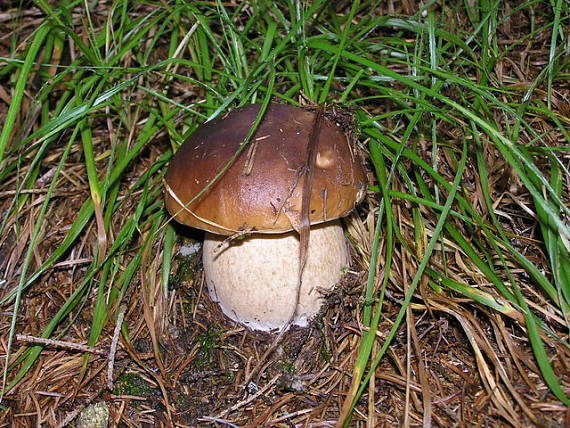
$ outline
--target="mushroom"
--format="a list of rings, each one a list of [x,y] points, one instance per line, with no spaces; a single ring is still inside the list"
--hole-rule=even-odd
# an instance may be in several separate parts
[[[315,112],[293,106],[272,103],[268,107],[256,131],[245,149],[219,178],[210,185],[216,176],[236,153],[248,134],[260,110],[260,104],[247,105],[200,126],[173,156],[166,177],[166,207],[178,222],[206,231],[203,252],[204,271],[209,294],[228,317],[253,329],[268,330],[285,327],[292,314],[296,314],[293,324],[305,327],[322,306],[322,291],[331,290],[340,280],[350,261],[347,244],[338,218],[348,215],[364,195],[366,184],[361,158],[354,150],[349,139],[338,124],[324,118],[317,141],[317,153],[310,196],[310,216],[311,228],[307,260],[302,276],[302,284],[298,301],[296,301],[300,243],[297,232],[301,221],[301,206],[304,176],[300,173],[307,163],[308,140],[315,118]]]

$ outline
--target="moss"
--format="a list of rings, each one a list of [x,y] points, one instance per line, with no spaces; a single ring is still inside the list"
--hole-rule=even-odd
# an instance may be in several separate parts
[[[199,249],[186,255],[178,253],[174,258],[175,263],[176,261],[176,272],[170,276],[169,281],[174,284],[178,284],[184,282],[191,281],[195,279],[196,270],[200,260],[200,254]]]
[[[289,361],[281,361],[280,366],[281,364],[281,369],[286,373],[290,375],[295,375],[296,370],[295,369],[293,362]]]
[[[177,269],[175,274],[170,276],[169,282],[178,283],[187,281],[191,281],[195,279],[196,259],[195,255],[187,257],[177,255],[174,259],[177,263]]]
[[[137,396],[148,397],[154,395],[159,392],[156,389],[151,387],[142,377],[135,373],[127,373],[120,376],[115,385],[113,390],[113,394],[118,395],[132,395]]]
[[[236,375],[237,374],[233,371],[227,371],[225,374],[225,380],[229,383],[233,383],[235,379]]]
[[[207,368],[212,368],[212,355],[213,349],[215,349],[217,345],[217,341],[221,333],[216,329],[212,328],[208,328],[208,330],[196,338],[195,342],[198,346],[196,357],[193,361],[193,365],[198,368],[204,369]]]
[[[331,355],[327,346],[326,341],[323,341],[320,348],[319,353],[321,359],[327,363],[330,363],[331,361]]]

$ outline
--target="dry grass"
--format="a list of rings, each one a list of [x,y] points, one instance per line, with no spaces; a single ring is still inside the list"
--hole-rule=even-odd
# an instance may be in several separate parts
[[[206,295],[199,256],[174,256],[168,291],[163,288],[163,252],[167,235],[161,199],[161,178],[169,150],[199,119],[180,110],[172,120],[166,107],[156,99],[159,93],[207,117],[210,94],[203,86],[153,71],[137,75],[135,71],[123,74],[124,81],[137,76],[141,84],[127,87],[122,95],[129,103],[106,106],[89,117],[95,163],[101,179],[113,165],[117,141],[125,141],[125,147],[135,147],[152,117],[150,110],[161,110],[163,122],[105,195],[115,201],[107,228],[100,228],[108,209],[99,210],[55,264],[39,274],[15,308],[13,299],[3,302],[0,335],[3,354],[8,354],[11,315],[17,310],[16,333],[38,337],[77,290],[83,290],[75,305],[48,336],[55,341],[41,347],[41,354],[15,387],[4,395],[0,417],[3,427],[61,426],[85,406],[104,400],[111,410],[110,426],[147,426],[334,427],[347,396],[366,323],[362,319],[375,224],[381,205],[378,192],[372,189],[364,203],[344,222],[353,246],[353,266],[338,289],[327,297],[327,306],[309,329],[291,329],[271,355],[264,356],[274,337],[248,330],[229,322]],[[549,391],[530,345],[523,309],[506,300],[475,261],[460,247],[450,231],[442,234],[406,313],[404,322],[354,407],[351,427],[570,426],[570,410]],[[59,72],[48,67],[29,79],[3,166],[8,172],[0,183],[0,280],[2,299],[18,288],[29,246],[33,246],[27,276],[38,270],[62,243],[93,191],[81,140],[68,147],[74,127],[63,130],[45,152],[33,137],[25,147],[16,146],[43,126],[54,104],[74,77],[72,73],[39,105],[40,83]],[[374,297],[379,295],[385,274],[389,276],[372,355],[380,349],[396,318],[438,222],[439,209],[394,196],[392,210],[398,238],[392,249],[381,239]],[[508,248],[499,253],[480,227],[453,215],[446,219],[485,261],[495,261],[497,275],[506,284],[517,284],[543,328],[538,330],[563,390],[570,394],[570,355],[567,314],[555,307]],[[494,211],[512,246],[551,279],[551,265],[537,217],[536,201],[497,147],[482,133],[481,144]],[[553,16],[543,11],[531,18],[525,8],[502,22],[496,40],[505,47],[542,28],[525,42],[515,45],[489,70],[506,104],[521,105],[527,89],[549,62],[549,29],[542,26]],[[519,135],[521,145],[532,143],[538,133],[556,152],[532,151],[534,164],[547,174],[555,156],[568,172],[570,161],[567,138],[553,117],[568,125],[570,91],[562,78],[531,93],[533,105],[546,105],[550,96],[552,116],[530,109]],[[33,30],[45,19],[45,13],[29,3],[0,5],[0,23],[5,29],[0,42],[0,57],[9,58],[24,51]],[[466,123],[438,122],[439,173],[449,184],[454,181],[464,140],[473,138]],[[458,193],[490,229],[494,228],[474,153],[469,154]],[[99,1],[88,21],[79,6],[70,14],[79,37],[88,42],[90,27],[103,28],[112,3]],[[439,195],[442,206],[449,192],[406,157],[398,165]],[[99,293],[113,302],[93,350],[88,348]],[[358,103],[359,111],[371,117],[387,114],[403,106],[384,97]],[[0,117],[4,123],[15,85],[15,69],[0,74]],[[31,349],[29,341],[14,341],[7,381],[14,379]],[[434,146],[430,136],[417,134],[406,146],[431,166]],[[415,12],[414,1],[388,1],[375,12],[403,17]],[[471,28],[464,10],[447,5],[436,12],[447,16],[449,27]],[[175,254],[181,246],[200,242],[199,233],[176,226]],[[396,142],[405,131],[401,121],[388,114],[382,124]],[[168,40],[160,40],[153,48],[147,64],[156,64],[168,57]],[[490,108],[489,114],[505,133],[513,124],[500,108]],[[162,5],[132,4],[131,19],[162,10]],[[131,220],[138,215],[130,239],[115,252],[112,247]],[[169,66],[171,71],[199,80],[201,76],[188,63]],[[408,194],[410,187],[403,175],[394,173],[390,190]],[[77,53],[71,50],[52,55],[49,64],[68,65]],[[110,270],[90,270],[93,262],[110,253],[115,262]],[[368,37],[413,37],[385,27],[374,29]],[[109,350],[118,339],[117,351],[112,362],[112,388],[108,388]],[[563,174],[561,198],[568,207],[570,176]],[[127,54],[116,67],[135,67],[141,59]],[[464,95],[455,87],[443,87],[442,94],[459,101]],[[376,87],[355,89],[354,99],[375,95]],[[464,74],[476,81],[479,68],[465,63]],[[115,331],[116,318],[122,313],[125,321],[119,338]],[[27,174],[35,175],[32,185],[17,191]],[[371,185],[379,185],[372,162],[368,165]],[[160,29],[157,24],[140,42],[147,44]],[[349,2],[340,2],[338,13],[348,13]],[[391,252],[391,270],[384,271],[387,251]],[[468,283],[474,296],[467,297],[460,286]],[[361,135],[361,145],[367,151],[369,135]],[[504,9],[516,10],[516,2],[503,2]],[[63,156],[68,156],[59,175],[56,168]],[[37,241],[33,239],[38,219],[42,219]],[[401,92],[406,88],[392,81],[391,88]],[[50,197],[45,214],[41,214],[47,193]],[[183,20],[180,28],[189,29],[192,24]],[[200,55],[191,49],[180,56]],[[100,292],[98,283],[112,284]],[[451,209],[463,213],[457,202]],[[207,83],[216,86],[216,76]],[[341,87],[333,95],[340,99]]]

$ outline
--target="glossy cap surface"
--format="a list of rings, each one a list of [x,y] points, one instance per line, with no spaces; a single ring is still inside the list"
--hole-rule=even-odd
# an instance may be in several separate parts
[[[211,188],[189,205],[185,205],[208,185],[232,157],[246,137],[259,112],[260,105],[254,104],[240,108],[200,126],[173,156],[165,178],[169,188],[166,193],[166,207],[179,223],[218,234],[230,235],[243,230],[253,230],[263,233],[282,233],[296,228],[300,221],[303,180],[302,168],[306,165],[308,141],[316,113],[301,108],[282,104],[270,104],[253,138],[234,163]],[[355,153],[342,129],[328,119],[324,119],[318,139],[318,148],[311,195],[310,216],[312,224],[321,223],[347,215],[364,195],[366,184],[365,174],[360,156]]]

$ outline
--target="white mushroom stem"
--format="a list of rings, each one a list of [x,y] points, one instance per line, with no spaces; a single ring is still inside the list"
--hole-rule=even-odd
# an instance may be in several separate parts
[[[284,234],[274,235],[257,234],[234,242],[228,247],[219,252],[219,247],[226,237],[207,233],[203,250],[203,258],[206,281],[211,298],[219,303],[223,311],[228,317],[253,329],[264,331],[283,328],[295,310],[297,288],[299,248],[299,240],[296,231]],[[349,255],[347,245],[339,220],[312,227],[307,261],[302,278],[302,283],[296,316],[292,324],[307,326],[311,318],[317,314],[322,304],[322,291],[330,290],[338,283],[349,264]]]

